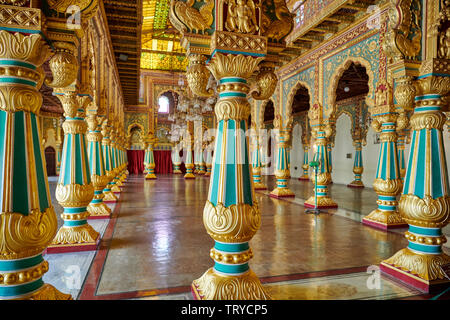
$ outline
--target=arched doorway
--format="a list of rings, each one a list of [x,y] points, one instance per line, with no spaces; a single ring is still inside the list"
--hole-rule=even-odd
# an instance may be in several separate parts
[[[56,152],[54,148],[50,146],[46,148],[45,149],[45,158],[46,162],[47,174],[49,176],[56,176]]]
[[[309,123],[307,114],[310,107],[310,97],[308,88],[303,85],[298,83],[294,90],[296,90],[292,97],[291,110],[291,114],[293,121],[296,125],[293,128],[291,134],[290,166],[291,177],[298,177],[302,176],[303,172],[302,166],[304,161],[304,157],[305,153],[303,143],[307,142],[308,148],[311,141],[307,137],[310,133]]]
[[[355,158],[362,156],[363,161],[370,161],[377,158],[376,154],[372,155],[368,157],[364,157],[362,152],[356,152],[356,143],[361,142],[365,145],[368,126],[367,121],[367,110],[368,106],[365,102],[369,89],[369,77],[364,66],[360,64],[352,62],[344,72],[339,79],[336,90],[335,122],[335,131],[329,142],[334,146],[331,153],[332,165],[332,179],[334,183],[341,184],[347,184],[355,182],[355,177],[354,166]],[[361,166],[366,167],[366,163],[362,162]],[[365,175],[369,176],[367,171]]]
[[[269,174],[273,174],[274,170],[270,170],[274,163],[272,160],[273,156],[272,149],[273,151],[273,141],[272,136],[273,122],[275,118],[275,113],[274,104],[272,100],[268,100],[264,107],[263,119],[263,123],[264,133],[262,137],[262,165],[263,163],[262,173],[266,175]]]

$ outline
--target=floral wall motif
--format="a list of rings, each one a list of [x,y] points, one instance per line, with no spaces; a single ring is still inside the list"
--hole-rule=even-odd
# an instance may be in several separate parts
[[[144,130],[144,135],[147,134],[148,130],[148,114],[146,113],[133,113],[127,112],[129,113],[125,113],[125,127],[128,134],[134,125],[139,124]]]

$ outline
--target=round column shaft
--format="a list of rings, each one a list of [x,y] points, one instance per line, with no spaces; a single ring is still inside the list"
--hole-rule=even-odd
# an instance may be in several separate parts
[[[104,119],[102,126],[102,133],[103,137],[102,142],[102,149],[105,166],[105,169],[108,182],[103,191],[104,195],[103,202],[108,203],[114,203],[118,201],[117,196],[112,192],[112,188],[114,185],[114,169],[112,161],[111,146],[110,134],[111,132],[111,127],[109,124],[109,119]]]
[[[355,178],[354,179],[351,183],[347,185],[348,187],[357,188],[364,188],[364,184],[361,180],[363,171],[364,171],[362,153],[362,141],[356,139],[353,143],[355,147],[355,157],[353,165],[353,173],[355,174]]]
[[[255,132],[255,136],[253,138],[254,145],[252,161],[252,172],[254,189],[257,190],[267,190],[267,186],[261,181],[261,155],[260,150],[259,137],[258,133]]]
[[[303,148],[304,152],[302,168],[303,171],[303,175],[298,179],[301,180],[309,180],[309,146],[304,144],[303,143]]]
[[[289,134],[286,130],[281,130],[277,135],[277,157],[275,174],[277,187],[270,193],[270,196],[276,198],[295,197],[295,195],[288,187],[288,183],[290,178],[290,174],[288,158],[288,146]]]
[[[155,170],[154,172],[155,166],[153,150],[153,143],[152,141],[148,143],[148,149],[147,168],[147,174],[145,177],[146,180],[152,180],[156,179]]]

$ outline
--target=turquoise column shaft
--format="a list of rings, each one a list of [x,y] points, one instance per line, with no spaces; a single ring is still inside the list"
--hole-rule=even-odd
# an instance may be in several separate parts
[[[380,179],[385,181],[390,180],[395,180],[400,179],[400,174],[398,156],[397,144],[396,140],[391,142],[389,139],[384,140],[382,139],[378,161],[376,176],[375,179]],[[396,124],[393,122],[387,122],[382,124],[381,129],[382,129],[381,134],[395,134],[396,129],[395,128]],[[396,196],[386,196],[378,195],[378,202],[382,203],[385,201],[390,201],[396,203]],[[397,211],[397,205],[388,206],[382,204],[378,204],[378,209],[384,211]]]
[[[277,152],[276,171],[275,173],[277,181],[276,184],[277,184],[277,188],[281,188],[282,189],[287,188],[287,179],[283,173],[289,170],[289,157],[288,146],[286,145],[286,141],[285,136],[281,134],[279,138],[278,148]],[[277,172],[281,172],[281,175],[278,175]]]
[[[65,133],[61,163],[61,167],[58,184],[64,186],[74,184],[83,185],[87,185],[91,184],[91,177],[87,152],[85,133]],[[83,213],[87,211],[87,207],[71,208],[73,207],[64,207],[64,214],[70,215]],[[84,122],[84,118],[80,117],[71,118],[67,117],[65,121],[67,124]],[[73,220],[64,220],[64,226],[73,226]],[[82,220],[77,220],[78,226],[86,224],[88,220],[84,219]]]
[[[106,143],[102,143],[102,148],[104,161],[105,167],[105,171],[108,172],[112,171],[115,168],[113,168],[111,152],[111,147],[109,143],[105,144]],[[111,189],[114,184],[112,180],[107,185],[104,190],[104,194],[105,193],[111,192]],[[109,136],[104,136],[103,140],[105,141],[109,141]]]
[[[355,157],[353,166],[354,170],[356,168],[361,168],[363,167],[362,148],[362,143],[359,141],[357,141],[355,147]],[[355,181],[361,181],[361,174],[359,173],[355,173]]]
[[[0,208],[3,216],[14,213],[27,216],[34,210],[42,213],[54,215],[51,203],[44,157],[39,132],[39,125],[37,117],[34,113],[21,111],[13,112],[6,112],[0,109]],[[40,289],[44,284],[41,276],[15,285],[0,285],[0,299],[10,299]],[[22,269],[34,268],[43,262],[42,253],[35,256],[23,256],[19,258],[10,260],[5,257],[0,260],[0,273],[15,272]],[[10,226],[5,223],[2,227],[2,233],[5,233]],[[4,254],[9,256],[14,253],[1,250]]]
[[[303,176],[308,176],[309,172],[309,150],[308,146],[303,146],[304,150],[303,163],[302,169],[303,167]]]
[[[88,148],[89,168],[92,175],[96,175],[102,177],[106,175],[105,167],[105,163],[103,155],[102,145],[100,139],[101,136],[93,141],[92,140],[88,142]],[[102,193],[102,190],[94,190],[94,197],[90,203],[98,205],[103,203],[103,197],[99,198],[97,196]],[[89,130],[89,134],[95,134],[100,135],[102,131],[96,130]]]
[[[404,196],[413,195],[421,199],[429,197],[433,199],[444,198],[449,196],[449,189],[448,172],[445,146],[442,131],[437,128],[423,128],[416,130],[413,129],[410,153],[402,193]],[[442,253],[442,245],[430,245],[409,240],[408,248],[419,253],[430,254],[438,254]],[[409,223],[410,232],[431,237],[440,237],[442,233],[441,228],[433,228],[421,226],[417,226]],[[424,105],[415,108],[413,117],[431,112],[443,116],[440,106],[430,103],[430,106]],[[432,101],[441,97],[437,95],[416,96],[416,100]]]

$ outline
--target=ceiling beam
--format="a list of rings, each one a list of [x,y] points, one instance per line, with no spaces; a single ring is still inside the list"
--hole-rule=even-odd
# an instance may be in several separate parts
[[[353,16],[341,15],[332,15],[334,16],[327,17],[323,20],[328,21],[344,23],[350,23],[354,22],[355,18]]]

